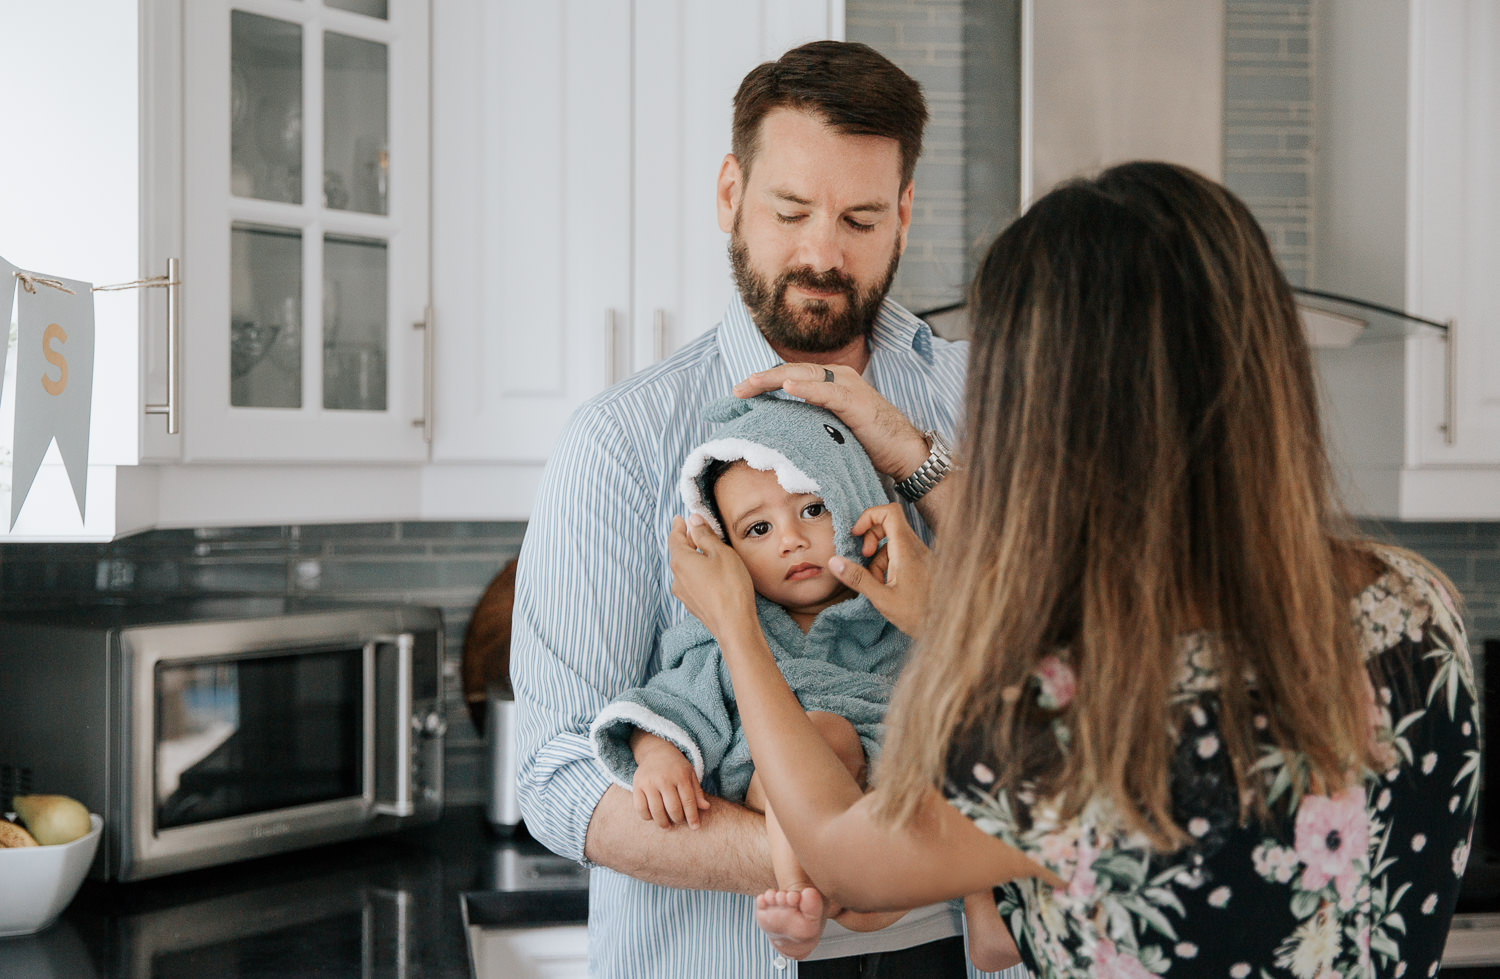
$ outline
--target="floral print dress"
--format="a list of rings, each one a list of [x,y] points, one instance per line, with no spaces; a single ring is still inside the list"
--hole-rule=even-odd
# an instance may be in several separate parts
[[[1156,976],[1254,977],[1433,976],[1437,971],[1470,845],[1479,781],[1478,717],[1472,669],[1463,629],[1447,592],[1419,567],[1397,554],[1380,554],[1389,570],[1355,599],[1353,612],[1374,677],[1372,704],[1385,769],[1330,797],[1301,792],[1302,760],[1264,744],[1258,768],[1267,782],[1273,818],[1242,822],[1215,720],[1214,640],[1208,633],[1185,636],[1175,702],[1182,716],[1173,780],[1173,804],[1194,844],[1172,854],[1154,853],[1144,839],[1125,830],[1106,801],[1097,799],[1066,821],[1047,800],[997,789],[991,760],[971,752],[954,757],[946,790],[951,802],[983,830],[1019,848],[1070,883],[1064,891],[1028,879],[995,889],[999,907],[1031,972],[1038,977],[1092,976],[1146,979]],[[1072,696],[1072,675],[1063,659],[1048,658],[1033,678],[1032,693],[1043,707],[1063,709]]]

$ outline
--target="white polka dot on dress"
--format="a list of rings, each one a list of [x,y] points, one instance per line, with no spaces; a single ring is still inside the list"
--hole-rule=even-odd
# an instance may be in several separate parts
[[[1234,979],[1245,979],[1250,975],[1251,969],[1250,964],[1241,962],[1232,966],[1230,970],[1230,976]]]
[[[1426,840],[1425,835],[1419,833],[1414,836],[1411,841],[1411,848],[1413,852],[1421,852],[1425,846]]]

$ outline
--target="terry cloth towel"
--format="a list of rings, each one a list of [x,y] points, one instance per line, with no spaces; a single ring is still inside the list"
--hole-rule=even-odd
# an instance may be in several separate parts
[[[692,763],[704,790],[733,801],[743,800],[753,769],[729,678],[716,641],[701,623],[691,617],[662,635],[661,669],[641,686],[625,691],[598,715],[590,730],[595,753],[615,783],[630,789],[636,767],[628,742],[633,729],[640,728],[674,743]],[[848,530],[866,508],[889,502],[871,462],[849,429],[831,413],[806,403],[766,395],[751,399],[722,399],[704,409],[709,420],[726,422],[713,439],[694,450],[683,465],[680,487],[690,512],[702,514],[717,531],[719,524],[706,504],[700,477],[711,460],[744,460],[756,469],[773,471],[787,492],[819,494],[833,518],[837,553],[861,562],[860,543]],[[788,683],[805,709],[835,713],[849,720],[859,735],[871,768],[878,756],[886,707],[910,641],[859,595],[823,610],[805,635],[782,607],[757,595],[757,613],[769,647]]]

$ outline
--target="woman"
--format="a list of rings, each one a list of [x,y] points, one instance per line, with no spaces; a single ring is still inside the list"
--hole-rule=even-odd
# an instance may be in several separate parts
[[[678,596],[721,639],[752,753],[786,832],[820,890],[763,897],[773,907],[836,902],[872,911],[952,898],[991,884],[1026,964],[1036,975],[1431,975],[1440,957],[1468,850],[1477,786],[1477,717],[1468,650],[1447,582],[1417,557],[1357,539],[1336,510],[1318,420],[1312,367],[1290,291],[1249,211],[1225,189],[1179,166],[1137,162],[1053,190],[999,237],[976,276],[962,469],[930,561],[892,506],[868,511],[855,532],[890,542],[885,582],[847,566],[840,575],[918,641],[900,682],[874,792],[864,798],[807,723],[763,648],[742,568],[703,526],[677,526],[669,542]]]

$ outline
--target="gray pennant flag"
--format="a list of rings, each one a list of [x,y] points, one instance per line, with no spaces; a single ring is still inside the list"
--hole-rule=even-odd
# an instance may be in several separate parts
[[[14,274],[20,270],[0,256],[0,322],[4,323],[4,341],[0,343],[0,394],[3,394],[3,381],[9,350],[10,327],[13,321],[12,316],[14,309],[14,294],[19,288],[19,283]]]
[[[85,511],[92,394],[95,330],[93,300],[90,283],[73,280],[58,280],[74,291],[72,295],[38,282],[34,292],[19,290],[15,425],[10,524],[12,528],[47,451],[55,437],[82,519]]]

